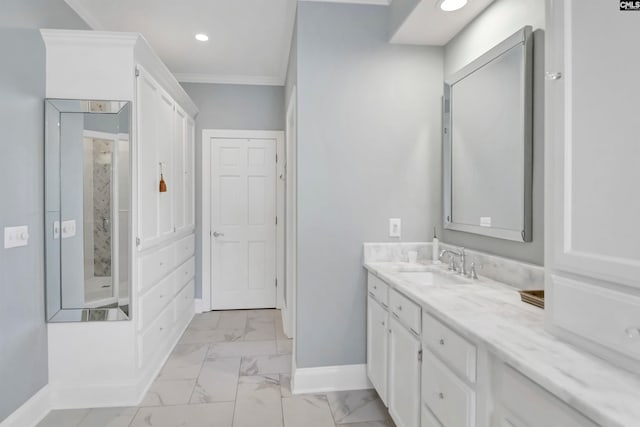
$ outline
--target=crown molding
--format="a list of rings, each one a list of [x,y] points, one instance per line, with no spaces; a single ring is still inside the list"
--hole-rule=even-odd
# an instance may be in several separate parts
[[[80,16],[90,28],[94,30],[104,30],[105,28],[95,16],[91,13],[77,0],[64,0],[67,4],[76,14]]]
[[[272,76],[256,76],[234,75],[197,74],[191,73],[175,73],[174,75],[177,80],[182,83],[198,83],[221,84],[253,85],[274,86],[284,86],[285,83],[283,78]]]
[[[315,2],[340,3],[345,4],[370,5],[385,6],[389,6],[392,0],[300,0],[298,1]]]
[[[117,32],[82,30],[41,29],[40,31],[45,43],[88,44],[102,44],[115,45],[134,46],[141,36],[137,33]]]

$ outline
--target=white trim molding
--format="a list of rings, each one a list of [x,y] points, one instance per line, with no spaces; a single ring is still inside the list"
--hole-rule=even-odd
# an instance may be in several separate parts
[[[194,301],[194,308],[195,314],[198,314],[203,313],[208,311],[209,310],[205,309],[204,303],[202,298],[196,298]]]
[[[372,389],[373,387],[367,376],[366,369],[366,364],[358,364],[354,365],[345,365],[309,368],[296,368],[292,377],[292,394],[321,393],[338,391]]]
[[[35,426],[52,410],[50,389],[49,385],[46,385],[15,411],[7,417],[4,421],[0,422],[0,427],[16,427]]]
[[[104,25],[91,13],[89,11],[79,0],[65,0],[65,3],[93,30],[105,30]]]
[[[238,75],[224,75],[206,74],[184,73],[175,73],[174,76],[179,82],[186,83],[228,84],[247,85],[280,86],[284,86],[285,82],[285,78],[281,76],[260,76]]]
[[[338,3],[347,4],[366,5],[390,6],[392,0],[299,0],[302,1],[317,2]]]

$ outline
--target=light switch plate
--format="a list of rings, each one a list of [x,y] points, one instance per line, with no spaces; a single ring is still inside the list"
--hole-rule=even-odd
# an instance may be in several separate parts
[[[389,237],[401,238],[401,219],[399,218],[390,218],[389,221]]]
[[[67,221],[63,221],[62,224],[62,237],[63,239],[73,237],[76,235],[76,221],[74,220],[69,220]]]
[[[18,247],[27,246],[29,237],[28,226],[19,226],[15,227],[4,227],[4,248],[6,249]]]

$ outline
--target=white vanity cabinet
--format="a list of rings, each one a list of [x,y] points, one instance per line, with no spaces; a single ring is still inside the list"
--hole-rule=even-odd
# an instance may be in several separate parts
[[[500,427],[597,427],[595,424],[510,367],[502,364],[499,374],[496,415],[496,419],[493,424]]]
[[[422,368],[422,427],[474,427],[476,423],[476,392],[475,392],[477,353],[476,347],[430,314],[425,312],[423,316],[422,336],[425,347],[423,355]]]
[[[640,198],[638,194],[640,146],[638,142],[637,120],[638,98],[632,95],[640,92],[640,57],[628,54],[624,42],[640,38],[640,29],[635,12],[620,10],[607,2],[565,0],[547,2],[546,59],[546,89],[545,210],[546,321],[550,331],[612,362],[635,372],[640,372],[640,232],[637,223],[640,213]],[[605,33],[594,28],[608,28]]]
[[[422,352],[420,340],[420,322],[421,308],[398,292],[390,289],[389,296],[390,317],[389,328],[388,400],[389,413],[398,427],[418,427],[420,422],[420,369],[422,357]]]
[[[387,404],[388,349],[389,335],[389,315],[387,310],[381,306],[382,305],[370,295],[368,296],[367,317],[367,373],[370,380],[385,405]]]

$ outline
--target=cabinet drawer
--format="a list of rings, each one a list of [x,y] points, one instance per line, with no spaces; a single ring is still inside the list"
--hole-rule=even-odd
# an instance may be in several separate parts
[[[426,404],[422,404],[421,417],[421,427],[442,427],[441,425],[435,418],[428,407],[427,408]]]
[[[475,392],[462,381],[429,351],[425,350],[423,355],[422,378],[422,397],[423,401],[444,427],[475,427]]]
[[[504,365],[500,396],[502,417],[513,425],[525,425],[529,427],[596,427],[596,425],[549,393],[510,367]],[[511,414],[517,414],[518,423],[514,422]]]
[[[368,290],[370,294],[386,308],[388,305],[388,285],[380,279],[372,274],[368,274]]]
[[[141,330],[145,329],[158,315],[167,304],[173,299],[174,291],[173,279],[174,275],[170,275],[159,283],[140,298],[139,306],[140,320],[138,324],[138,329]]]
[[[177,269],[173,275],[174,277],[174,283],[175,287],[174,294],[177,294],[185,285],[188,282],[195,276],[195,258],[191,258],[191,259],[183,264]]]
[[[194,255],[195,251],[195,235],[192,235],[180,240],[174,244],[175,248],[176,260],[176,264],[182,263]]]
[[[429,314],[424,312],[423,317],[423,327],[422,332],[424,339],[424,343],[437,355],[444,361],[459,375],[472,383],[476,382],[476,347],[467,341],[441,322]]]
[[[172,333],[174,320],[174,305],[169,305],[144,333],[139,337],[139,365],[141,366],[151,361],[158,352],[168,341]]]
[[[553,324],[598,344],[640,360],[640,298],[631,295],[552,275],[553,287],[552,294],[553,300],[550,306]],[[615,316],[606,314],[615,312]]]
[[[391,290],[389,297],[389,304],[392,316],[398,319],[414,333],[420,336],[421,326],[421,308],[416,304],[395,290]]]
[[[195,288],[194,290],[195,285],[192,279],[178,294],[176,297],[176,316],[179,317],[189,308],[193,313],[194,308]]]
[[[151,287],[170,272],[174,267],[174,250],[173,245],[159,250],[141,257],[139,264],[139,270],[140,292],[143,292]]]

